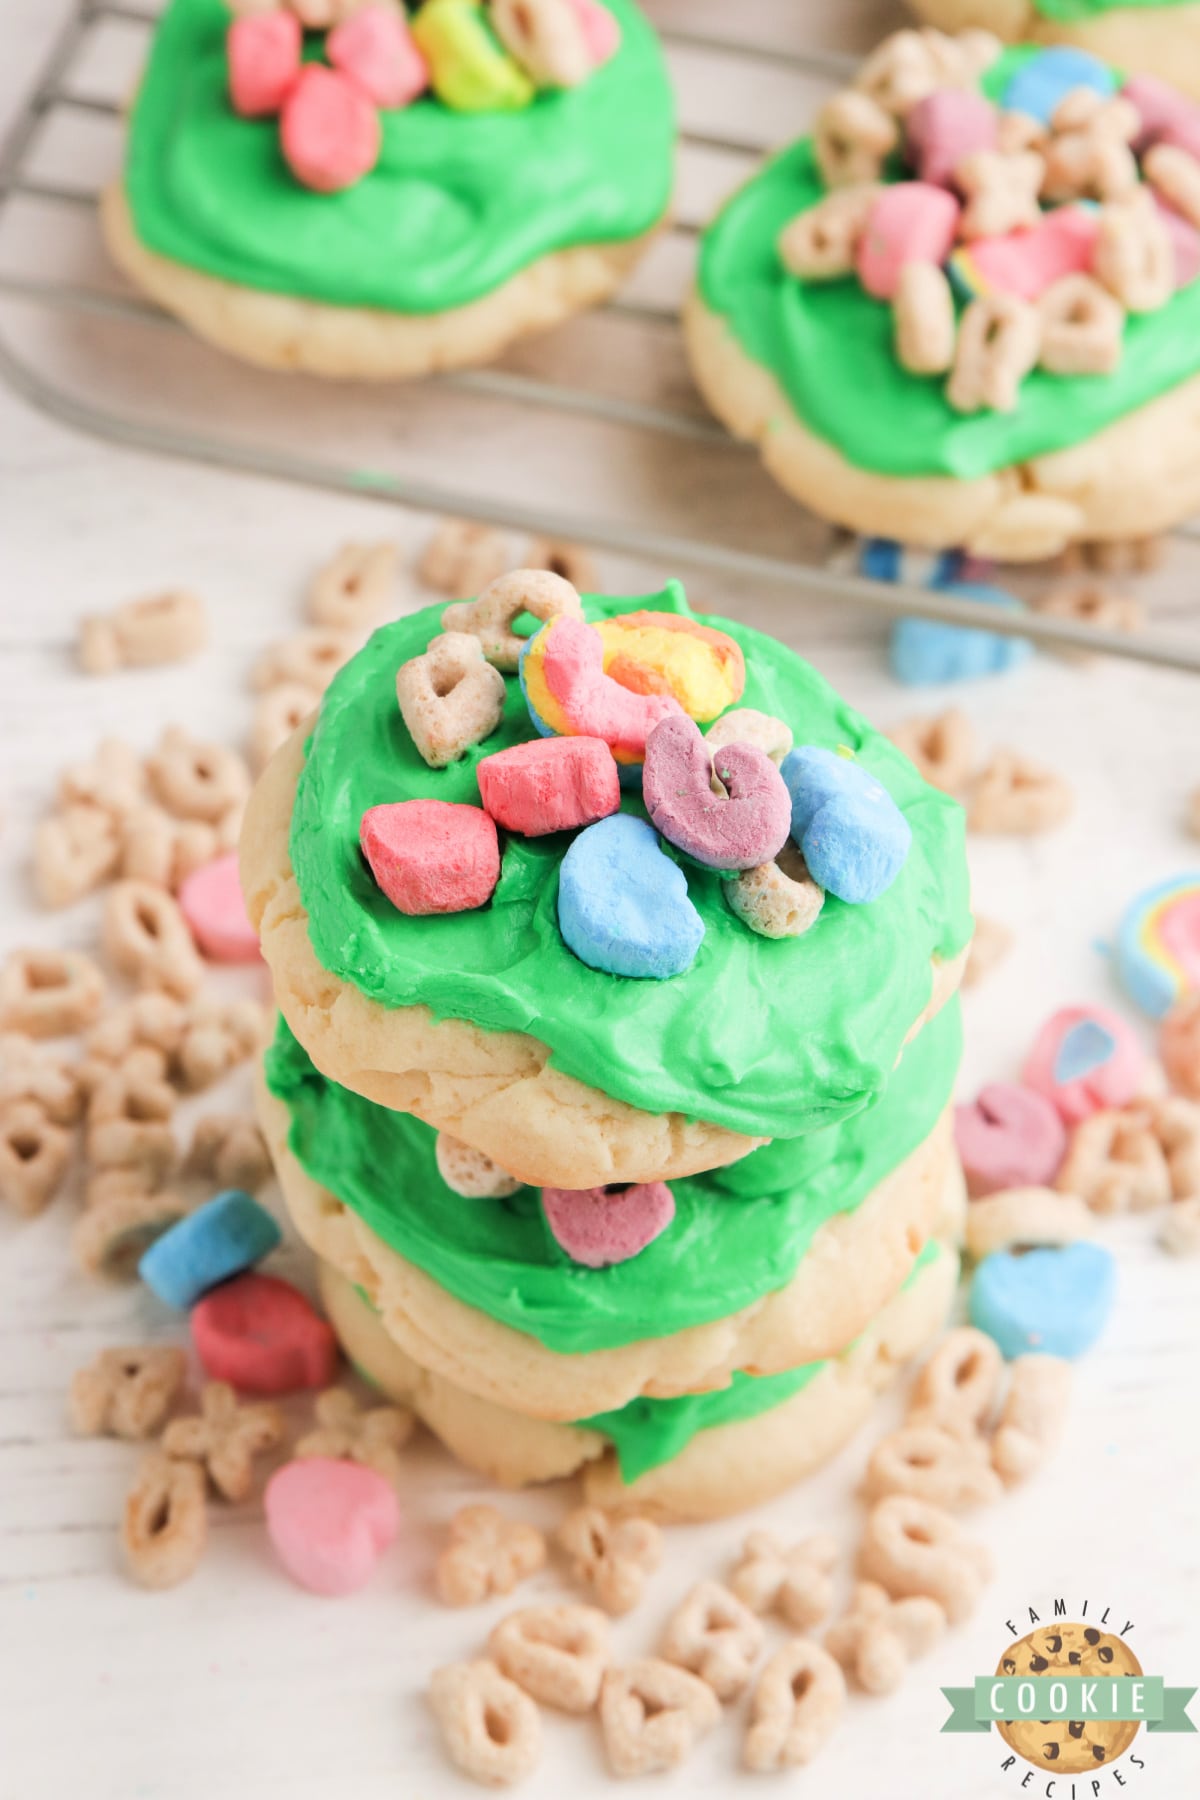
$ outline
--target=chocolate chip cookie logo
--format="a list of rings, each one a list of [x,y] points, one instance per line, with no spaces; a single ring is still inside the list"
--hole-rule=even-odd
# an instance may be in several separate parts
[[[1119,1633],[1109,1628],[1109,1608],[1093,1623],[1087,1619],[1087,1603],[1078,1609],[1085,1616],[1068,1620],[1065,1600],[1054,1600],[1052,1623],[1043,1624],[1037,1612],[1029,1607],[1029,1620],[1036,1628],[1017,1638],[1018,1627],[1010,1620],[1007,1625],[1015,1640],[1000,1656],[993,1674],[976,1677],[972,1687],[942,1689],[953,1710],[943,1732],[988,1732],[994,1726],[1011,1753],[1001,1761],[1001,1773],[1024,1770],[1018,1785],[1030,1786],[1029,1765],[1051,1778],[1036,1790],[1051,1800],[1093,1800],[1105,1791],[1105,1772],[1125,1758],[1125,1768],[1111,1777],[1118,1787],[1127,1787],[1131,1773],[1145,1768],[1145,1757],[1132,1753],[1139,1731],[1196,1732],[1186,1710],[1196,1688],[1167,1687],[1162,1677],[1148,1675],[1126,1640],[1134,1621],[1126,1620]]]

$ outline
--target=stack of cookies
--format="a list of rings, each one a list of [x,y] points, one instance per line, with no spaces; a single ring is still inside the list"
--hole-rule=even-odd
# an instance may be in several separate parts
[[[961,812],[789,649],[739,623],[693,615],[678,583],[644,599],[581,597],[561,578],[518,571],[472,602],[418,612],[378,631],[264,773],[246,816],[241,873],[282,1016],[263,1070],[261,1116],[294,1222],[320,1260],[323,1298],[351,1361],[382,1390],[407,1402],[463,1461],[508,1485],[581,1474],[589,1500],[670,1517],[716,1517],[778,1492],[827,1457],[860,1425],[881,1385],[942,1326],[955,1284],[962,1187],[947,1114],[961,1050],[957,987],[971,931]]]

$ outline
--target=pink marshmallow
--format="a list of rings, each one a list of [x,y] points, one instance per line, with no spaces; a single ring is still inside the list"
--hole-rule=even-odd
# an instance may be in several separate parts
[[[903,268],[912,262],[942,264],[953,247],[960,208],[958,200],[945,189],[922,181],[897,183],[883,188],[869,212],[857,254],[857,271],[863,287],[876,298],[891,299],[895,294]]]
[[[961,258],[964,269],[978,277],[971,285],[983,293],[1003,292],[1028,300],[1037,300],[1051,285],[1068,274],[1089,272],[1099,227],[1099,213],[1068,205],[1059,207],[1044,215],[1038,226],[999,237],[978,239],[955,254],[956,265]]]
[[[373,5],[351,15],[326,36],[325,53],[333,66],[356,82],[377,106],[386,110],[405,107],[429,86],[429,68],[403,17],[383,6]]]
[[[489,815],[504,829],[530,837],[586,826],[617,811],[621,800],[618,769],[608,745],[599,739],[581,736],[534,739],[480,760],[476,771],[484,807]]]
[[[307,64],[284,104],[279,135],[284,156],[297,181],[320,193],[333,193],[352,186],[374,168],[381,148],[381,125],[374,104],[356,83],[339,71],[319,64]]]
[[[275,1395],[328,1386],[334,1379],[340,1353],[332,1329],[302,1293],[278,1277],[248,1272],[211,1289],[192,1309],[189,1320],[194,1346],[202,1367],[211,1379],[226,1382],[245,1394]]]
[[[375,806],[362,816],[359,842],[378,885],[397,910],[411,916],[454,913],[481,907],[490,899],[500,875],[500,854],[496,827],[491,817],[479,807],[423,799]]]
[[[1200,275],[1200,233],[1182,216],[1155,194],[1154,199],[1171,241],[1174,258],[1174,276],[1176,290],[1189,285]]]
[[[1101,1006],[1064,1008],[1052,1015],[1040,1029],[1022,1072],[1023,1083],[1050,1101],[1068,1125],[1079,1124],[1097,1110],[1122,1108],[1136,1096],[1146,1068],[1146,1057],[1135,1032],[1120,1016]]]
[[[542,1190],[543,1211],[554,1239],[572,1260],[590,1268],[606,1267],[633,1258],[670,1226],[676,1211],[671,1189],[663,1182],[626,1186],[618,1185],[581,1190],[546,1188]]]
[[[180,908],[201,953],[212,962],[254,962],[260,955],[258,935],[248,919],[240,883],[237,853],[230,852],[196,870],[183,881],[178,894]]]
[[[298,17],[282,8],[268,12],[240,16],[229,25],[226,41],[229,91],[232,105],[239,115],[250,119],[278,114],[299,78],[301,68],[302,28]]]
[[[1133,146],[1139,155],[1156,142],[1165,140],[1187,148],[1200,127],[1200,107],[1184,93],[1152,75],[1140,74],[1130,78],[1121,91],[1124,97],[1131,102],[1139,114],[1141,125]]]
[[[614,15],[596,0],[568,0],[568,5],[579,23],[593,66],[598,67],[610,60],[620,46],[620,28]]]
[[[1050,1186],[1066,1152],[1067,1131],[1053,1103],[1031,1088],[1006,1083],[995,1083],[983,1088],[974,1103],[955,1107],[955,1136],[971,1196],[978,1197],[1012,1188]]]
[[[648,737],[643,775],[643,796],[654,825],[665,838],[698,863],[719,870],[745,870],[772,861],[788,839],[793,811],[789,791],[779,769],[761,749],[736,742],[713,752],[695,723],[685,716],[663,720]],[[710,780],[714,769],[726,792],[714,794]]]
[[[350,1461],[313,1457],[287,1463],[272,1475],[264,1492],[264,1507],[269,1538],[288,1575],[300,1586],[318,1595],[339,1596],[360,1589],[399,1530],[400,1512],[396,1494],[388,1481],[374,1470]]]
[[[922,183],[951,188],[954,168],[965,157],[973,152],[994,150],[997,136],[997,115],[995,109],[976,90],[947,88],[936,91],[917,104],[908,114],[905,126],[906,152]]]

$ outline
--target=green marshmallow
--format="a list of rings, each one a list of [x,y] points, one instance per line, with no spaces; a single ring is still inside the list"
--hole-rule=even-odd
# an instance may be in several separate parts
[[[433,92],[446,105],[456,111],[480,112],[522,109],[534,99],[536,89],[524,71],[503,47],[486,18],[480,0],[427,0],[411,23],[412,36],[428,62]]]

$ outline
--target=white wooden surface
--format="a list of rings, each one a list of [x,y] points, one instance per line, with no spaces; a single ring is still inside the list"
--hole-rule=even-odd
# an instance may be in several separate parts
[[[404,1477],[404,1537],[366,1592],[340,1603],[299,1594],[276,1569],[252,1508],[216,1511],[210,1549],[196,1579],[168,1596],[143,1596],[122,1577],[115,1528],[135,1454],[122,1445],[74,1441],[64,1427],[63,1394],[72,1371],[102,1346],[177,1329],[142,1291],[86,1283],[66,1254],[73,1206],[65,1199],[32,1225],[0,1216],[0,1800],[193,1800],[212,1795],[426,1799],[471,1791],[444,1764],[419,1694],[432,1664],[474,1652],[496,1614],[450,1615],[430,1600],[429,1571],[441,1523],[480,1486],[427,1443],[413,1453]],[[250,716],[245,672],[257,647],[295,627],[307,573],[343,536],[390,532],[418,546],[429,524],[371,505],[133,455],[63,431],[0,393],[0,951],[22,941],[89,943],[95,908],[40,916],[27,888],[28,839],[61,766],[113,730],[146,747],[168,720],[236,740]],[[833,1746],[797,1783],[829,1800],[980,1800],[1014,1790],[991,1740],[942,1737],[939,1688],[990,1668],[1026,1604],[1045,1612],[1055,1594],[1137,1621],[1131,1639],[1147,1667],[1176,1683],[1200,1680],[1200,1568],[1195,1535],[1200,1469],[1195,1433],[1200,1351],[1200,1266],[1173,1262],[1155,1248],[1150,1220],[1113,1230],[1121,1258],[1120,1305],[1103,1343],[1081,1367],[1067,1444],[1051,1471],[977,1522],[996,1554],[997,1577],[979,1612],[887,1702],[855,1701]],[[1009,742],[1060,767],[1076,784],[1080,805],[1069,828],[1041,842],[971,845],[978,906],[1017,928],[1018,947],[1000,975],[968,999],[965,1088],[1014,1071],[1023,1046],[1047,1009],[1079,997],[1114,998],[1103,951],[1123,902],[1139,885],[1200,860],[1179,829],[1183,795],[1200,777],[1199,688],[1187,679],[1115,664],[1082,670],[1044,659],[1016,678],[963,694],[986,744]],[[71,666],[72,625],[78,613],[175,580],[198,586],[212,610],[215,645],[185,670],[87,683]],[[703,597],[791,640],[882,723],[914,709],[885,673],[879,629],[851,615],[790,608],[768,594],[705,592]],[[740,1524],[671,1532],[666,1565],[644,1608],[618,1631],[622,1651],[649,1647],[666,1608],[696,1574],[722,1570],[742,1534]],[[859,1515],[853,1488],[867,1448],[860,1440],[817,1480],[755,1518],[795,1533],[827,1525],[852,1542]],[[525,1791],[536,1797],[609,1790],[591,1727],[550,1722],[545,1765]],[[0,122],[28,79],[59,7],[48,0],[6,0]],[[1145,1771],[1122,1766],[1132,1792],[1179,1800],[1200,1786],[1197,1740],[1160,1738],[1143,1747]],[[728,1721],[667,1791],[739,1793],[736,1727]],[[885,24],[887,5],[783,7],[775,15],[835,43]],[[109,351],[102,380],[133,403],[150,400],[144,363]],[[673,571],[610,563],[608,585],[639,592]],[[550,1524],[562,1498],[545,1492],[509,1504]],[[698,24],[720,23],[722,8],[678,3],[660,10]],[[1192,600],[1192,583],[1176,581],[1161,604],[1182,612]],[[524,1590],[531,1600],[561,1592],[553,1571]],[[51,265],[54,240],[35,246]]]

